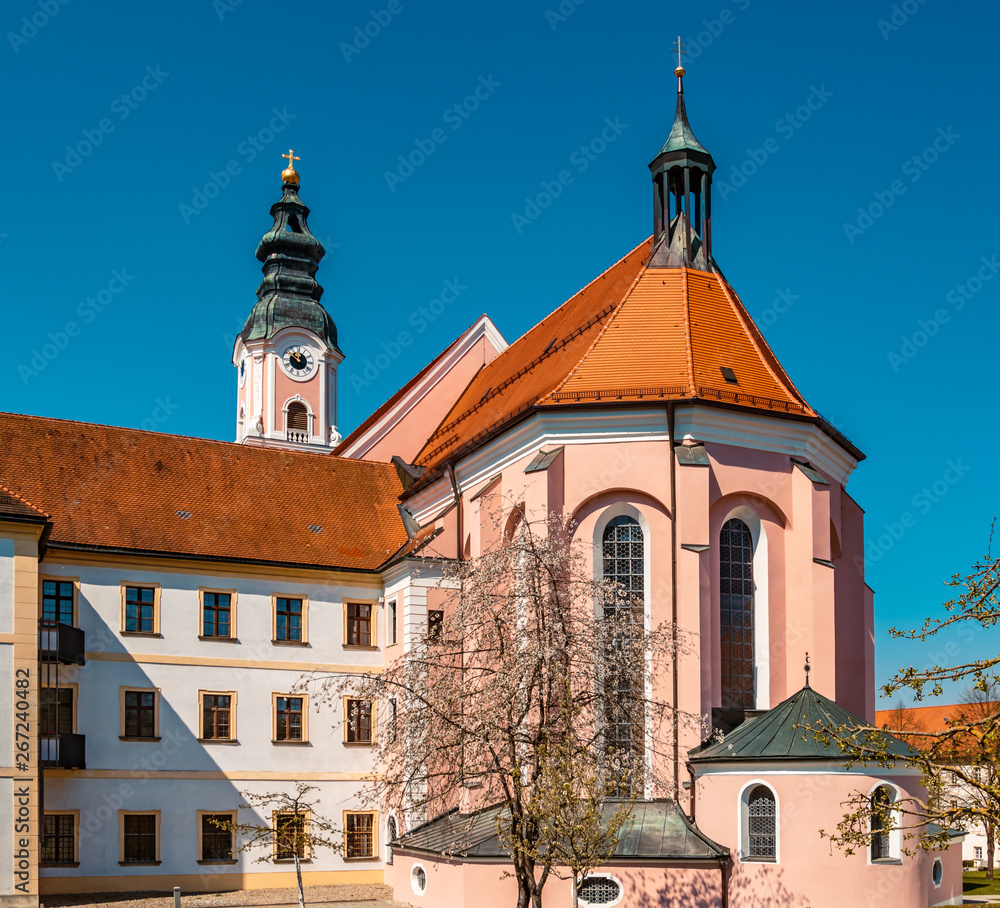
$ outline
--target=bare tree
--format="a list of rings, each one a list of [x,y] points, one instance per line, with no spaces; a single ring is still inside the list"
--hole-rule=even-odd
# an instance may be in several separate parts
[[[538,907],[548,875],[569,868],[577,882],[614,852],[616,837],[629,820],[633,800],[647,790],[671,791],[672,752],[666,752],[678,714],[661,696],[669,665],[683,647],[672,626],[646,627],[643,604],[615,585],[592,579],[593,548],[570,543],[573,527],[554,516],[534,523],[523,516],[487,553],[470,560],[438,563],[447,600],[443,618],[421,639],[407,639],[402,657],[379,674],[315,676],[304,683],[320,687],[322,699],[363,704],[344,720],[356,724],[375,703],[382,728],[377,745],[379,771],[364,792],[370,801],[416,821],[435,816],[473,794],[479,806],[499,806],[496,834],[509,853],[518,887],[518,908]]]
[[[1000,775],[994,770],[1000,763],[1000,703],[995,696],[998,683],[996,672],[1000,655],[974,659],[952,666],[934,665],[927,668],[903,667],[881,689],[887,697],[907,689],[917,701],[942,694],[945,683],[964,680],[973,682],[965,704],[957,709],[940,730],[901,726],[899,738],[910,746],[903,751],[885,731],[864,724],[850,728],[815,728],[818,737],[838,743],[848,764],[885,766],[906,765],[919,769],[927,797],[912,796],[890,803],[859,792],[845,803],[847,812],[833,833],[821,832],[848,853],[859,847],[869,847],[873,839],[899,828],[907,851],[938,849],[948,844],[950,828],[976,821],[995,833],[1000,821]],[[969,626],[991,629],[1000,621],[1000,559],[992,557],[989,549],[985,558],[975,564],[967,574],[955,574],[948,583],[958,593],[944,605],[946,617],[927,619],[919,630],[889,629],[894,637],[925,642],[944,631]]]
[[[342,848],[338,828],[313,809],[321,802],[316,798],[309,800],[308,796],[318,788],[298,781],[295,793],[269,792],[261,794],[241,792],[244,802],[239,809],[250,814],[246,821],[213,821],[215,825],[233,834],[234,847],[237,852],[261,850],[255,862],[272,862],[278,860],[294,860],[300,908],[305,905],[300,861],[319,847],[339,852]],[[265,814],[269,809],[271,818]]]

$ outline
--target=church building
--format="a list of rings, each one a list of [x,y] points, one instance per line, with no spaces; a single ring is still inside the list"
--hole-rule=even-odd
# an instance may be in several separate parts
[[[378,722],[346,723],[346,703],[317,709],[297,682],[309,672],[377,672],[427,635],[436,602],[431,560],[475,558],[494,541],[489,501],[517,501],[523,513],[572,517],[577,539],[594,548],[594,573],[623,582],[642,602],[649,624],[674,623],[696,643],[665,680],[675,706],[719,730],[715,740],[685,739],[669,791],[646,791],[612,860],[592,874],[579,893],[581,905],[813,906],[961,904],[961,847],[911,855],[898,829],[875,829],[870,848],[846,857],[818,834],[835,826],[854,792],[893,802],[921,793],[919,775],[903,765],[845,768],[842,754],[801,727],[875,720],[873,595],[863,579],[863,512],[846,488],[864,454],[808,404],[782,367],[716,262],[712,241],[712,157],[690,129],[679,66],[677,108],[670,134],[652,161],[653,233],[511,344],[484,315],[344,438],[337,420],[338,369],[345,355],[316,274],[325,250],[310,230],[291,151],[269,229],[256,251],[264,276],[232,355],[236,373],[235,443],[0,413],[0,667],[12,685],[0,721],[13,746],[0,771],[1,899],[4,905],[33,908],[44,894],[140,890],[213,891],[294,885],[293,854],[277,851],[271,863],[253,863],[216,824],[234,816],[243,795],[315,785],[324,810],[345,831],[343,852],[304,854],[305,883],[388,882],[399,900],[432,907],[510,905],[515,897],[490,805],[429,816],[375,810],[358,798],[373,764]],[[569,884],[552,878],[544,891],[545,905],[573,905]],[[453,835],[458,823],[479,831],[471,840]]]

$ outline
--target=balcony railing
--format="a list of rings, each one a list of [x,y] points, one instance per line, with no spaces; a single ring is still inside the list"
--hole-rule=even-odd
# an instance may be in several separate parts
[[[81,734],[64,733],[57,735],[39,735],[40,759],[43,766],[70,769],[86,769],[86,736]]]
[[[42,662],[55,662],[81,665],[85,664],[85,634],[83,630],[61,622],[53,622],[42,620],[39,624],[39,657]]]

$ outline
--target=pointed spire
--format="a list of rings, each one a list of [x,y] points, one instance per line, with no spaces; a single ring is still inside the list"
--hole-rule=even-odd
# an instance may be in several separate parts
[[[665,143],[650,166],[654,184],[654,241],[656,248],[649,266],[656,268],[690,267],[707,271],[711,268],[711,236],[710,223],[711,209],[710,186],[715,164],[711,156],[694,135],[687,116],[683,86],[684,69],[680,59],[684,51],[679,36],[677,41],[678,65],[674,72],[678,79],[676,110],[671,130]]]
[[[319,240],[311,234],[307,222],[309,210],[298,197],[299,175],[295,170],[293,162],[300,159],[290,151],[284,157],[289,159],[289,166],[283,171],[282,198],[269,209],[274,222],[259,244],[255,255],[262,264],[263,278],[257,290],[257,301],[241,333],[244,341],[269,338],[285,327],[293,326],[306,328],[315,334],[331,348],[338,351],[336,326],[331,316],[319,302],[324,290],[314,277],[325,251]]]

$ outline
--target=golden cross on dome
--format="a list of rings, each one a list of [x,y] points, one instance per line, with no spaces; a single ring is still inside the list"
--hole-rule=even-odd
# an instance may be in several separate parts
[[[282,154],[281,157],[289,159],[289,169],[294,169],[293,161],[298,161],[302,159],[298,156],[294,155],[291,148],[287,154]]]

